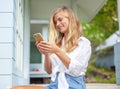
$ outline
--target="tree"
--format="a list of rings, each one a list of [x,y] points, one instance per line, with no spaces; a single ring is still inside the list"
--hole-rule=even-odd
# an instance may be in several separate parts
[[[104,6],[94,18],[91,22],[84,22],[82,23],[83,27],[83,31],[85,36],[91,41],[93,49],[97,47],[99,44],[104,43],[104,42],[106,39],[107,38],[112,34],[118,30],[118,18],[117,14],[118,16],[117,9],[117,0],[108,0],[106,4]]]

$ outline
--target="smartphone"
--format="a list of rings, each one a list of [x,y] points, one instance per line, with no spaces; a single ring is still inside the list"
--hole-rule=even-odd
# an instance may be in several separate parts
[[[44,40],[42,34],[40,33],[37,33],[33,34],[33,36],[36,42],[37,40],[39,42]]]

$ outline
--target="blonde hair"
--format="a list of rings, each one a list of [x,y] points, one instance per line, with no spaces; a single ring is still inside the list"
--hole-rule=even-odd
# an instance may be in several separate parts
[[[69,20],[69,24],[67,37],[65,43],[66,52],[70,52],[74,50],[78,45],[78,39],[82,34],[82,28],[76,17],[71,9],[65,6],[61,6],[63,7],[60,7],[53,12],[53,14],[50,19],[49,32],[49,42],[54,43],[58,46],[61,47],[62,45],[62,40],[64,35],[65,34],[61,33],[55,29],[55,27],[54,16],[58,13],[62,11],[65,13],[64,16],[67,12],[68,16],[67,16]]]

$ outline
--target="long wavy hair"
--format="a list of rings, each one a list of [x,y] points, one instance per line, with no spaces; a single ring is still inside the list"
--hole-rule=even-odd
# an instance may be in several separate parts
[[[65,6],[61,6],[63,7],[60,7],[54,11],[50,19],[49,30],[49,42],[54,43],[58,46],[61,47],[62,45],[62,40],[64,36],[64,34],[60,32],[57,30],[56,31],[54,19],[55,15],[61,12],[65,13],[63,14],[66,18],[66,15],[69,20],[68,32],[67,37],[65,41],[65,50],[66,52],[70,52],[74,50],[78,45],[78,39],[82,34],[82,28],[80,23],[77,19],[75,15],[71,9]]]

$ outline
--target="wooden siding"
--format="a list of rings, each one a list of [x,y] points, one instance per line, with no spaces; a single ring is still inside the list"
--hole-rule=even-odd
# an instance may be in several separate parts
[[[14,50],[13,37],[14,30],[13,27],[13,0],[2,0],[0,3],[0,89],[6,89],[12,86],[12,60],[14,59],[14,55],[13,52],[14,54],[13,48]]]
[[[0,33],[3,33],[1,34],[0,35],[0,42],[3,43],[12,43],[13,41],[13,28],[0,28]],[[9,34],[8,35],[8,33],[9,33]],[[5,36],[5,34],[6,34],[6,35]]]
[[[29,82],[29,48],[28,43],[30,42],[29,39],[30,39],[29,36],[30,32],[29,28],[29,24],[26,25],[26,23],[24,26],[26,26],[27,31],[21,32],[20,30],[20,34],[24,34],[27,36],[25,36],[21,35],[25,38],[22,38],[22,44],[23,43],[26,43],[24,44],[23,44],[26,48],[22,50],[22,61],[23,60],[21,64],[22,71],[21,71],[16,67],[17,63],[16,54],[16,44],[17,40],[16,37],[17,32],[15,31],[22,29],[22,30],[24,29],[23,24],[23,22],[24,18],[22,17],[21,16],[21,20],[16,17],[19,13],[17,14],[18,9],[15,8],[19,7],[19,5],[24,6],[23,3],[24,5],[24,0],[2,0],[0,3],[0,89],[8,89],[13,86],[20,85],[28,84]],[[29,3],[28,5],[29,1],[27,0],[25,2],[27,3],[26,10],[28,9]],[[21,27],[16,27],[16,23],[18,23],[18,25],[22,24]],[[24,53],[28,56],[27,57],[23,57],[25,55],[23,55]],[[29,19],[28,13],[27,16],[28,16],[26,20],[29,21],[28,17]],[[21,10],[21,11],[25,10],[22,8],[24,10]],[[27,41],[25,42],[23,42],[23,41]],[[21,6],[20,8],[19,11],[21,8]],[[22,15],[24,14],[23,12]],[[25,12],[27,13],[29,12]],[[24,50],[25,52],[23,52]]]
[[[0,76],[0,89],[9,89],[11,85],[11,76],[7,75],[2,75],[4,76]],[[7,81],[7,82],[6,83],[6,81]]]

